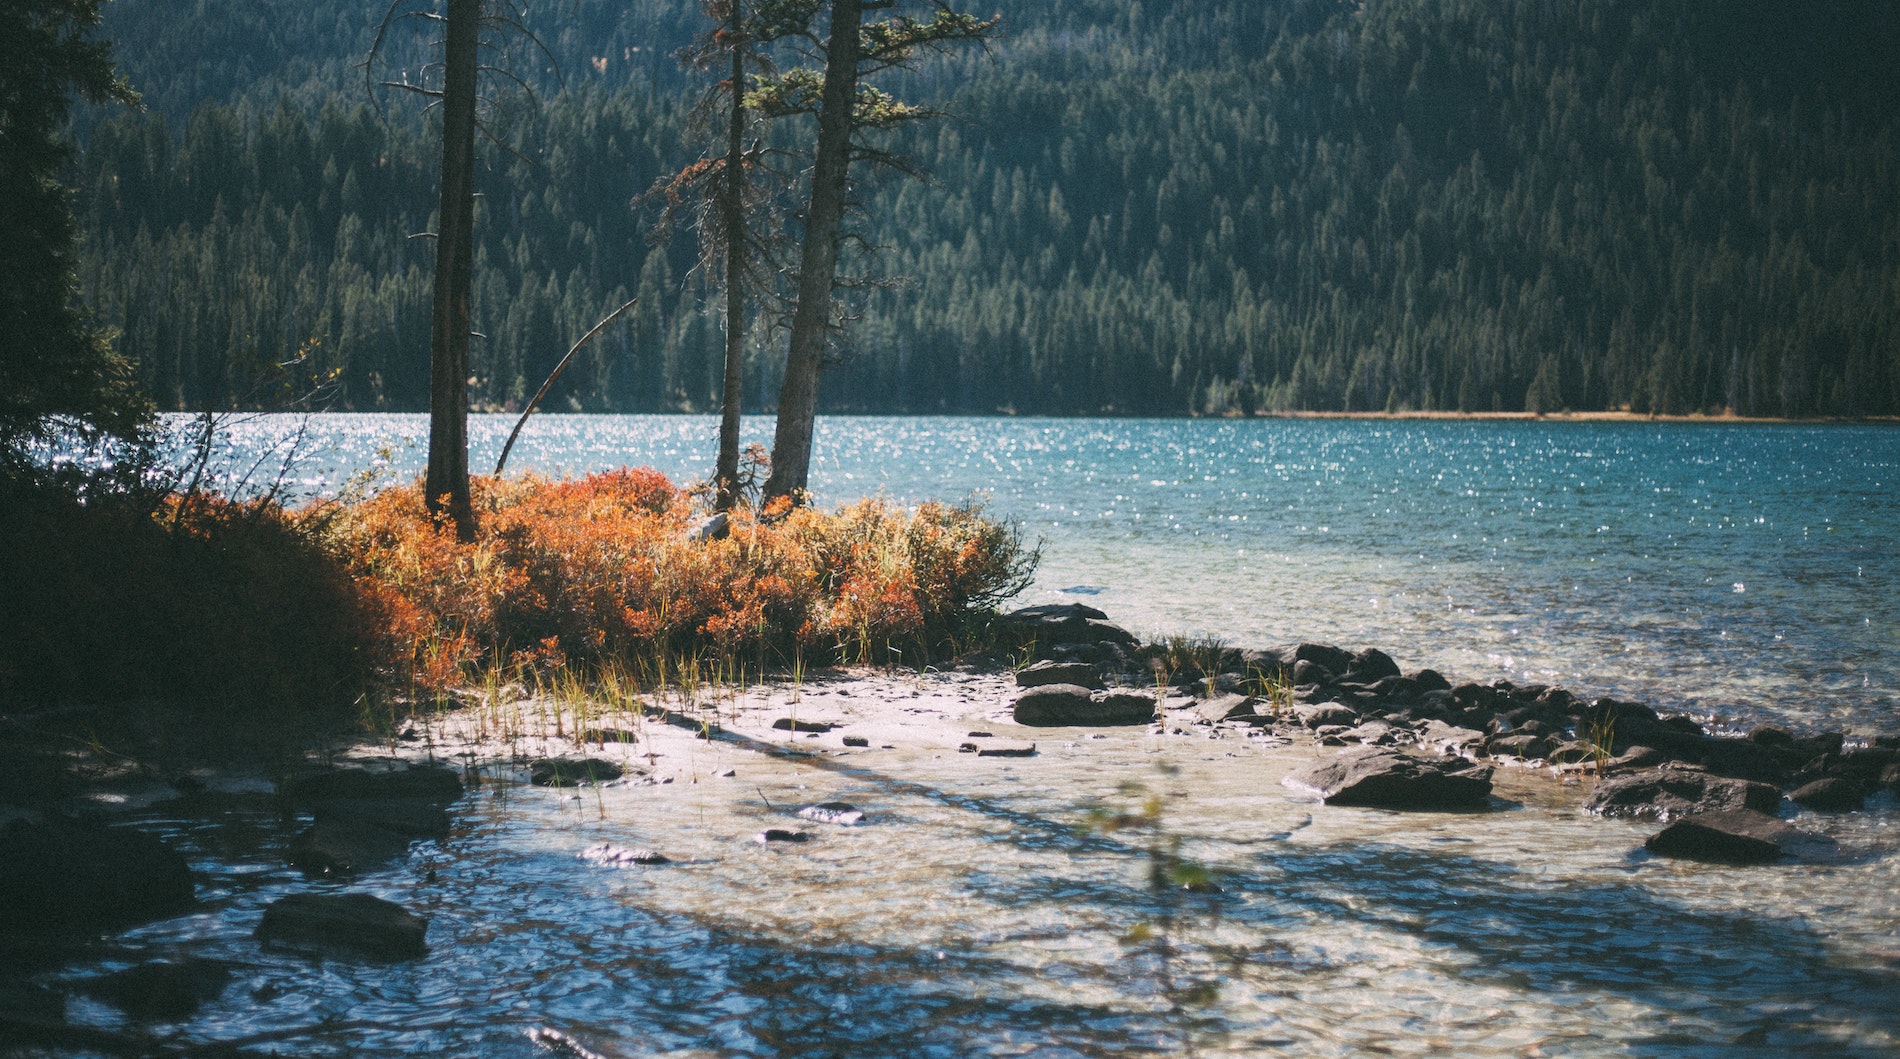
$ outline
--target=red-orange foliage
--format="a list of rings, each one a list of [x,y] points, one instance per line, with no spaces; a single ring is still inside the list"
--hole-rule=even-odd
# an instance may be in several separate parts
[[[394,488],[332,514],[331,539],[359,579],[414,647],[409,653],[419,681],[440,687],[477,659],[509,659],[524,651],[537,658],[588,660],[701,650],[787,659],[806,649],[822,649],[846,660],[864,660],[915,644],[934,647],[970,617],[1023,587],[1037,557],[1011,528],[985,518],[974,508],[930,503],[910,512],[873,499],[834,512],[733,510],[728,535],[718,540],[694,540],[690,533],[701,516],[690,497],[651,469],[622,469],[570,481],[476,479],[471,488],[482,531],[467,544],[429,518],[418,486]]]

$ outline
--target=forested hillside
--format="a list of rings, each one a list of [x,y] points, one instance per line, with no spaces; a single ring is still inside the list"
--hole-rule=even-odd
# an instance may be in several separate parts
[[[897,88],[955,113],[901,143],[937,183],[868,175],[860,191],[878,272],[910,282],[866,291],[823,395],[832,410],[1170,414],[1274,409],[1735,411],[1754,415],[1900,415],[1900,16],[1900,5],[1838,0],[1221,0],[1182,6],[1098,0],[996,0],[1008,35],[987,53],[936,61]],[[426,406],[430,244],[435,138],[408,95],[368,90],[360,63],[386,5],[200,0],[189,18],[159,0],[119,0],[107,9],[120,66],[151,104],[145,114],[94,114],[77,179],[84,285],[163,405],[194,408],[269,401],[276,365],[305,352],[298,373],[334,375],[340,408],[419,409]],[[706,147],[687,116],[699,87],[671,58],[700,25],[688,0],[532,4],[544,52],[520,43],[506,57],[537,92],[505,96],[492,121],[512,152],[484,147],[477,216],[475,399],[494,406],[520,402],[591,322],[635,294],[641,302],[568,373],[554,404],[599,411],[714,408],[722,333],[688,236],[652,242],[653,211],[632,200]],[[755,349],[748,403],[770,403],[783,339],[766,335]],[[426,29],[392,28],[392,79],[420,61]]]

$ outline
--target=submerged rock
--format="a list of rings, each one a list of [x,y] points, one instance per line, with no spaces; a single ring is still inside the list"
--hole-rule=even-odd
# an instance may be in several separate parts
[[[261,941],[345,952],[377,960],[407,960],[425,955],[427,920],[394,903],[367,894],[347,893],[343,894],[292,894],[267,906],[255,936]]]
[[[621,778],[624,770],[617,763],[597,758],[538,759],[530,764],[530,781],[537,786],[578,786],[584,783],[604,783]]]
[[[978,757],[1015,758],[1022,758],[1033,757],[1037,755],[1035,743],[1021,744],[1011,744],[1003,743],[983,746],[975,750]]]
[[[1737,809],[1694,814],[1682,817],[1645,842],[1646,848],[1656,855],[1735,865],[1771,863],[1823,850],[1832,845],[1827,839],[1800,831],[1774,816],[1749,809]]]
[[[339,769],[297,777],[286,783],[284,791],[294,802],[307,805],[344,799],[357,800],[418,799],[445,803],[453,801],[463,793],[463,786],[459,775],[452,769],[439,766],[418,766],[405,769],[378,772],[364,769]]]
[[[802,843],[810,840],[811,835],[805,832],[778,828],[769,828],[755,835],[754,841],[763,844],[786,842],[795,843]]]
[[[585,848],[579,855],[580,859],[609,866],[642,865],[662,865],[671,863],[670,859],[659,853],[645,848],[625,848],[602,842]]]
[[[815,822],[835,824],[841,826],[853,826],[863,820],[865,814],[848,803],[838,802],[827,802],[799,809],[797,816]]]
[[[352,826],[366,825],[409,838],[446,835],[452,821],[447,807],[464,793],[461,779],[453,769],[433,765],[395,770],[338,769],[295,778],[284,785],[283,795],[294,804],[308,809],[319,821]]]
[[[190,871],[184,856],[157,838],[135,830],[62,819],[36,824],[17,819],[0,831],[0,909],[10,930],[84,933],[121,927],[182,912],[193,906],[195,895]]]
[[[1782,795],[1777,787],[1752,781],[1715,776],[1702,771],[1678,767],[1667,767],[1608,778],[1600,782],[1584,805],[1587,811],[1608,816],[1668,820],[1700,813],[1746,809],[1764,813],[1773,813]]]
[[[408,836],[363,820],[321,818],[293,838],[287,852],[289,863],[311,874],[324,875],[348,875],[367,870],[405,855],[409,841]]]
[[[232,977],[230,966],[222,961],[194,957],[173,961],[159,961],[138,965],[82,984],[81,991],[109,1004],[135,1019],[143,1021],[181,1021],[188,1018],[204,1004],[216,1000],[224,991]]]
[[[1327,804],[1410,810],[1437,810],[1481,808],[1489,804],[1491,768],[1473,767],[1461,761],[1430,761],[1375,746],[1346,751],[1297,771],[1284,779],[1285,785],[1316,791]]]

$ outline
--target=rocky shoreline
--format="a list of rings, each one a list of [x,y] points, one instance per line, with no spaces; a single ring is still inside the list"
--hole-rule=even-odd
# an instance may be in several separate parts
[[[903,753],[1012,759],[1038,756],[1034,735],[1043,730],[1084,754],[1093,728],[1145,728],[1144,736],[1230,738],[1311,750],[1270,778],[1330,805],[1418,812],[1492,812],[1511,806],[1494,792],[1494,778],[1545,775],[1576,788],[1578,809],[1602,816],[1653,820],[1660,828],[1646,843],[1651,855],[1734,865],[1829,859],[1829,842],[1781,819],[1788,804],[1815,812],[1851,812],[1880,791],[1900,791],[1900,737],[1791,732],[1766,724],[1741,735],[1714,734],[1689,718],[1543,685],[1453,683],[1429,668],[1406,672],[1382,651],[1304,643],[1270,650],[1146,644],[1086,605],[1028,607],[1004,618],[1017,667],[968,666],[932,679],[861,673],[809,684],[753,689],[747,702],[679,701],[611,727],[606,720],[497,737],[477,714],[504,704],[523,716],[525,689],[488,689],[485,706],[411,723],[384,742],[314,753],[304,768],[265,784],[263,776],[147,775],[144,794],[127,798],[123,773],[113,789],[60,786],[57,802],[12,796],[0,809],[0,906],[11,910],[10,943],[50,951],[195,908],[191,871],[176,850],[133,827],[108,826],[115,810],[172,798],[185,812],[208,784],[264,789],[296,827],[283,856],[321,886],[272,901],[254,932],[259,944],[363,961],[411,960],[427,954],[427,920],[398,904],[335,886],[404,858],[415,843],[448,835],[458,802],[474,786],[610,787],[732,781],[731,768],[679,771],[710,745],[789,760],[883,760],[900,776]],[[157,1010],[182,1017],[224,988],[221,968],[181,959],[134,967],[101,988],[122,1011]],[[802,843],[824,828],[858,826],[866,812],[845,802],[785,807],[792,819],[748,837],[760,843]],[[0,1024],[35,1039],[59,1037],[58,997],[0,995]],[[597,868],[668,871],[667,851],[592,843],[574,855]],[[970,730],[969,716],[987,717],[986,730]]]
[[[1405,673],[1384,651],[1305,643],[1274,649],[1208,648],[1202,658],[1170,667],[1102,612],[1078,603],[1028,608],[1010,615],[1040,660],[1017,673],[1016,720],[1027,725],[1178,723],[1227,724],[1268,729],[1285,736],[1308,734],[1323,746],[1351,748],[1285,779],[1333,804],[1408,810],[1485,808],[1493,767],[1547,768],[1598,779],[1582,808],[1597,815],[1649,819],[1670,825],[1647,843],[1655,854],[1739,865],[1815,856],[1826,840],[1797,831],[1775,817],[1783,797],[1810,811],[1856,811],[1881,790],[1900,792],[1900,735],[1880,734],[1853,741],[1842,731],[1800,735],[1766,723],[1735,736],[1713,733],[1687,715],[1664,716],[1645,704],[1608,698],[1585,699],[1559,686],[1505,682],[1453,684],[1431,668]],[[1138,693],[1107,688],[1103,678],[1127,686],[1145,677],[1195,697],[1183,710],[1141,712]]]

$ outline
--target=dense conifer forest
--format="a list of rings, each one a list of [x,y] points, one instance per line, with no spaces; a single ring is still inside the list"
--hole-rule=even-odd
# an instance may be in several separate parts
[[[1119,0],[995,0],[1006,34],[990,49],[936,60],[897,83],[900,94],[950,111],[895,141],[935,182],[865,172],[861,226],[878,253],[855,268],[903,282],[863,287],[822,396],[829,411],[1185,414],[1283,410],[1576,410],[1814,416],[1900,413],[1900,6],[1846,0],[1220,0],[1180,5]],[[406,93],[369,88],[362,62],[386,4],[119,0],[106,9],[117,62],[148,108],[83,114],[76,183],[82,286],[163,407],[265,406],[321,377],[338,409],[426,408],[436,130]],[[638,196],[709,148],[688,112],[705,87],[673,57],[703,25],[691,0],[566,0],[529,6],[543,49],[519,40],[496,56],[534,89],[500,94],[487,119],[498,143],[479,149],[473,399],[489,407],[518,406],[591,323],[633,296],[640,301],[564,375],[548,407],[623,411],[717,409],[723,319],[689,234],[650,239],[657,210]],[[784,337],[760,328],[746,382],[748,407],[770,404]],[[396,25],[383,79],[419,76],[428,30]],[[791,146],[810,134],[788,124],[773,135]]]

